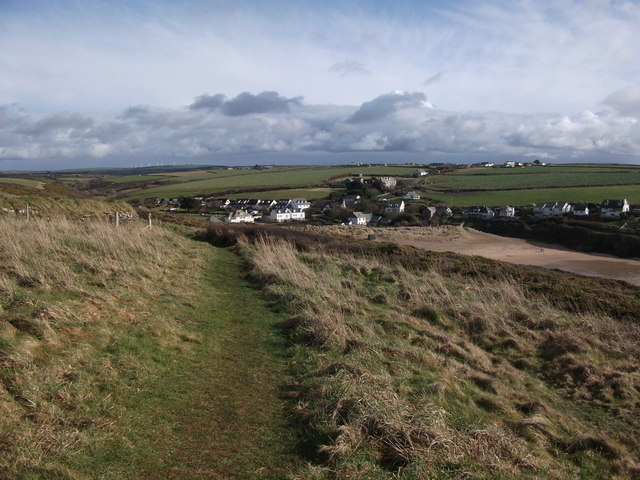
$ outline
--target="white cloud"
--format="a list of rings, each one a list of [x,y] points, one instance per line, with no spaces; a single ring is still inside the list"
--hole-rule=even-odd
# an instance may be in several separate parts
[[[428,89],[426,93],[441,107],[454,110],[502,111],[512,113],[559,112],[571,114],[597,106],[594,102],[622,86],[636,84],[640,73],[640,14],[637,2],[515,1],[412,2],[410,9],[402,2],[385,9],[367,8],[366,2],[315,5],[311,2],[282,2],[278,10],[256,6],[251,2],[75,2],[64,0],[32,8],[5,11],[0,36],[0,103],[18,103],[32,112],[79,112],[120,110],[139,103],[169,108],[188,104],[192,92],[223,91],[233,97],[244,92],[277,91],[287,98],[300,93],[313,104],[358,105],[384,91]]]
[[[102,117],[64,113],[37,115],[21,113],[14,107],[0,108],[0,159],[41,159],[49,157],[94,158],[125,156],[146,159],[156,157],[192,158],[204,155],[247,154],[266,152],[299,153],[304,152],[405,152],[428,154],[464,155],[469,161],[478,155],[510,155],[565,159],[583,155],[597,155],[604,159],[621,155],[636,161],[640,160],[640,122],[636,118],[609,110],[600,112],[586,111],[573,115],[532,114],[528,115],[478,112],[455,112],[433,108],[421,92],[396,92],[381,95],[357,107],[309,105],[296,98],[292,108],[286,110],[292,100],[270,91],[268,98],[276,101],[276,106],[254,102],[260,95],[247,94],[249,108],[240,114],[231,115],[223,109],[225,102],[209,109],[209,97],[198,96],[189,108],[161,109],[145,106],[134,106],[117,115]],[[204,102],[206,108],[191,108]]]

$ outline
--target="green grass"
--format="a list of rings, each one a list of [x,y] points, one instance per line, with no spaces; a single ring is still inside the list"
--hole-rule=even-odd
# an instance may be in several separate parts
[[[308,200],[327,198],[332,192],[336,192],[341,190],[328,188],[316,187],[318,188],[302,189],[272,190],[257,192],[252,192],[244,194],[232,194],[224,197],[229,199],[246,198],[274,199],[295,198],[305,198]]]
[[[490,169],[471,171],[457,171],[452,174],[433,177],[431,188],[496,190],[554,187],[574,187],[594,185],[624,185],[631,184],[640,185],[640,168],[618,169],[596,168],[590,169],[578,167],[569,168],[549,167],[534,167],[525,169]]]
[[[154,342],[144,337],[136,337],[120,345],[112,354],[120,356],[133,355],[152,363],[151,374],[137,387],[138,393],[121,398],[124,437],[107,443],[96,451],[84,453],[71,460],[83,471],[102,471],[106,478],[178,478],[261,479],[284,478],[300,461],[296,454],[297,432],[286,422],[286,401],[280,398],[280,387],[286,383],[285,340],[275,325],[284,318],[273,313],[241,275],[240,262],[229,250],[196,248],[207,260],[207,270],[192,301],[173,309],[177,321],[186,326],[188,333],[184,336],[188,349],[153,352]]]
[[[129,175],[125,176],[117,176],[105,178],[104,181],[118,184],[123,183],[143,182],[148,181],[150,182],[164,180],[171,180],[175,178],[171,176],[165,175]]]
[[[590,202],[599,203],[605,199],[619,199],[626,198],[632,204],[640,204],[640,185],[630,185],[626,186],[604,186],[536,189],[458,193],[427,192],[422,196],[426,201],[430,199],[461,207],[476,205],[496,206],[501,205],[513,205],[518,206],[533,203],[538,203],[558,201],[579,202]]]
[[[276,190],[284,188],[296,188],[309,187],[326,183],[333,177],[344,177],[354,174],[362,173],[367,176],[398,175],[407,175],[414,171],[413,167],[384,166],[362,167],[350,166],[346,167],[279,167],[263,170],[222,170],[215,174],[208,173],[191,177],[176,177],[176,181],[181,183],[147,189],[131,194],[129,198],[158,197],[169,197],[181,195],[188,195],[214,193],[237,189],[238,190],[256,188],[272,188]]]
[[[0,254],[3,266],[0,277],[0,478],[24,479],[47,478],[79,478],[130,479],[181,478],[260,479],[283,478],[301,462],[296,452],[297,434],[286,419],[287,401],[281,397],[281,389],[288,381],[284,339],[275,325],[282,320],[244,279],[240,260],[229,250],[218,249],[155,226],[151,231],[134,222],[117,228],[107,223],[90,224],[57,219],[27,222],[0,217],[4,241]]]
[[[0,177],[0,183],[6,183],[13,184],[35,188],[42,188],[44,182],[35,180],[19,178],[12,178]]]

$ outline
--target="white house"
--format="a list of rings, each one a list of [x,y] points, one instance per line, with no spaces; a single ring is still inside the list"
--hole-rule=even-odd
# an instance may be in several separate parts
[[[405,208],[404,200],[403,202],[402,199],[400,203],[388,203],[384,209],[385,213],[400,213],[404,212]]]
[[[409,191],[411,192],[407,192],[403,197],[404,200],[419,200],[421,197],[418,193],[414,191]]]
[[[306,216],[304,210],[293,210],[291,213],[291,220],[296,221],[304,221]]]
[[[463,218],[472,218],[485,219],[485,220],[494,218],[495,212],[489,208],[485,206],[479,207],[481,206],[471,206],[473,207],[468,207],[463,210],[462,213]]]
[[[279,223],[292,220],[295,221],[304,221],[306,216],[304,211],[297,211],[286,208],[284,209],[275,209],[271,211],[269,217],[273,220]]]
[[[511,206],[507,205],[499,207],[495,210],[495,211],[498,217],[514,217],[515,215],[515,208]]]
[[[296,210],[303,210],[307,209],[311,207],[311,202],[310,202],[303,198],[295,198],[290,200],[290,205],[291,209]]]
[[[533,208],[533,214],[536,216],[551,216],[551,213],[550,204],[543,203],[541,204],[535,204]]]
[[[589,209],[587,205],[588,204],[574,204],[572,205],[572,209],[571,211],[574,216],[588,216],[589,214]]]
[[[231,212],[224,220],[229,223],[254,223],[254,216],[247,212],[243,210],[237,210],[239,211]]]
[[[415,170],[412,175],[415,177],[427,176],[429,172],[423,169],[417,169],[419,170]]]
[[[379,180],[384,188],[387,189],[392,189],[396,187],[397,181],[392,177],[379,177]]]
[[[561,216],[567,213],[571,213],[571,206],[569,203],[565,202],[555,202],[552,208],[552,216]]]
[[[373,216],[373,213],[369,213],[355,212],[354,210],[353,215],[349,217],[349,225],[361,225],[365,226],[370,223]]]
[[[507,168],[524,167],[524,163],[520,162],[512,161],[508,161],[503,164],[503,168]]]
[[[539,216],[561,216],[566,213],[570,213],[571,209],[571,205],[566,202],[556,202],[554,203],[536,204],[533,209],[534,215]]]
[[[609,218],[614,217],[620,217],[624,213],[629,212],[630,206],[627,199],[619,200],[615,200],[607,199],[602,202],[600,206],[599,213],[600,216]]]

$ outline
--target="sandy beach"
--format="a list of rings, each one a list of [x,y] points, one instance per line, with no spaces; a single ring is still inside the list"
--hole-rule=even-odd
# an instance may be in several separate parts
[[[561,270],[578,274],[623,280],[636,285],[640,285],[640,260],[619,258],[607,255],[584,253],[567,249],[561,246],[544,244],[525,240],[498,236],[462,227],[402,227],[398,228],[342,227],[318,227],[318,232],[364,238],[371,234],[376,235],[376,241],[391,242],[436,251],[447,251],[469,255],[476,255],[512,263]]]

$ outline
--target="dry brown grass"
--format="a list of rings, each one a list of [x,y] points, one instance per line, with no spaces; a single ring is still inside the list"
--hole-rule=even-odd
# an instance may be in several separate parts
[[[438,268],[436,259],[428,269],[417,268],[425,262],[417,254],[414,266],[408,261],[394,262],[394,256],[363,249],[360,255],[354,245],[349,251],[305,244],[302,250],[291,242],[262,235],[242,243],[257,277],[263,282],[265,293],[278,301],[296,317],[288,326],[299,346],[294,348],[293,368],[300,378],[301,392],[295,414],[318,443],[330,470],[311,468],[305,478],[424,478],[437,472],[437,478],[460,478],[465,475],[496,478],[599,478],[600,472],[621,479],[632,472],[639,440],[636,428],[640,378],[637,366],[639,333],[637,324],[617,321],[606,316],[562,310],[544,295],[535,294],[518,278],[507,275],[466,275]],[[589,423],[594,409],[610,423]],[[601,438],[601,443],[577,440]]]
[[[0,232],[4,241],[0,249],[1,280],[5,283],[12,282],[19,286],[49,289],[87,289],[87,277],[94,286],[105,287],[118,282],[120,277],[125,281],[142,281],[146,278],[154,277],[156,271],[172,242],[166,242],[169,237],[165,231],[160,229],[150,231],[141,224],[123,225],[117,230],[113,224],[104,221],[78,222],[63,217],[50,220],[34,219],[29,222],[8,217],[0,217]]]
[[[25,219],[28,205],[31,218],[61,218],[101,220],[113,220],[117,211],[123,219],[138,218],[132,206],[123,201],[97,201],[73,198],[60,198],[60,194],[53,198],[48,198],[44,196],[20,196],[4,195],[0,191],[0,215]],[[47,189],[53,184],[46,184]]]

